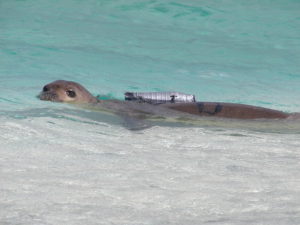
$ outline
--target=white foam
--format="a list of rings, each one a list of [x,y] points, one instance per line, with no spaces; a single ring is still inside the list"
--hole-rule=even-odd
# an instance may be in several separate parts
[[[1,153],[0,157],[1,173],[1,207],[0,214],[3,224],[182,224],[214,223],[219,224],[247,224],[256,223],[273,224],[279,222],[283,224],[291,224],[299,219],[297,215],[300,205],[299,161],[300,157],[299,149],[300,143],[298,134],[272,134],[238,130],[233,131],[199,128],[153,127],[144,131],[132,132],[120,126],[103,123],[87,123],[77,120],[67,120],[63,118],[42,117],[31,119],[9,119],[0,117],[0,125]]]

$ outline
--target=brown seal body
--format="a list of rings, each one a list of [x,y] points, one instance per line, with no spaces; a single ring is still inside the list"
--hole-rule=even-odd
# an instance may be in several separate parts
[[[172,114],[172,112],[179,112],[192,115],[201,116],[218,117],[240,119],[258,119],[262,118],[267,119],[284,119],[295,114],[290,114],[275,110],[259,107],[249,105],[228,103],[207,102],[179,103],[171,103],[156,105],[145,103],[127,101],[111,100],[99,100],[90,94],[91,93],[81,85],[75,82],[60,80],[45,85],[39,96],[40,100],[46,100],[50,101],[74,103],[91,103],[109,110],[115,113],[126,113],[135,116],[140,113],[145,115],[149,114],[158,115],[163,111],[164,116],[168,116],[168,113]]]
[[[174,104],[168,104],[167,107],[171,109],[191,114],[202,116],[213,116],[226,118],[247,119],[256,119],[260,118],[277,119],[284,119],[289,117],[289,114],[276,110],[253,106],[249,105],[239,104],[228,103],[206,102],[198,102],[194,103]]]

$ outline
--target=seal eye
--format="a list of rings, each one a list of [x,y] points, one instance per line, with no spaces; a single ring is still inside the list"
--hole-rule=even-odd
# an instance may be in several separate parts
[[[46,86],[43,87],[43,92],[45,92],[49,91],[49,88]]]
[[[72,90],[67,90],[66,93],[69,97],[74,98],[76,97],[76,93]]]

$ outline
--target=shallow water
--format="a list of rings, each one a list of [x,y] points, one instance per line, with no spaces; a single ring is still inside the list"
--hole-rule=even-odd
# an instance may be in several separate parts
[[[168,123],[158,122],[151,128],[138,131],[129,131],[121,118],[62,104],[39,101],[36,97],[43,85],[57,79],[73,80],[82,84],[95,95],[108,95],[122,100],[124,91],[178,91],[195,94],[198,100],[246,103],[291,112],[300,112],[300,65],[300,29],[300,2],[295,0],[231,1],[157,1],[117,0],[113,1],[95,0],[69,0],[55,1],[11,0],[0,2],[0,160],[0,222],[5,225],[24,224],[197,224],[300,224],[300,156],[299,121],[259,121],[249,122],[200,119],[196,124]]]

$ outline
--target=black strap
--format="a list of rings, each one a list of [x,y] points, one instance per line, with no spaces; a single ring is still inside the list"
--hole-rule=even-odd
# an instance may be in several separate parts
[[[221,104],[217,104],[214,111],[210,112],[212,111],[208,111],[204,110],[205,108],[205,107],[204,103],[198,102],[197,105],[199,113],[206,113],[210,115],[214,115],[222,111],[223,106]]]
[[[171,97],[171,101],[170,99],[171,103],[175,103],[175,98],[178,96],[173,95],[169,96]]]

